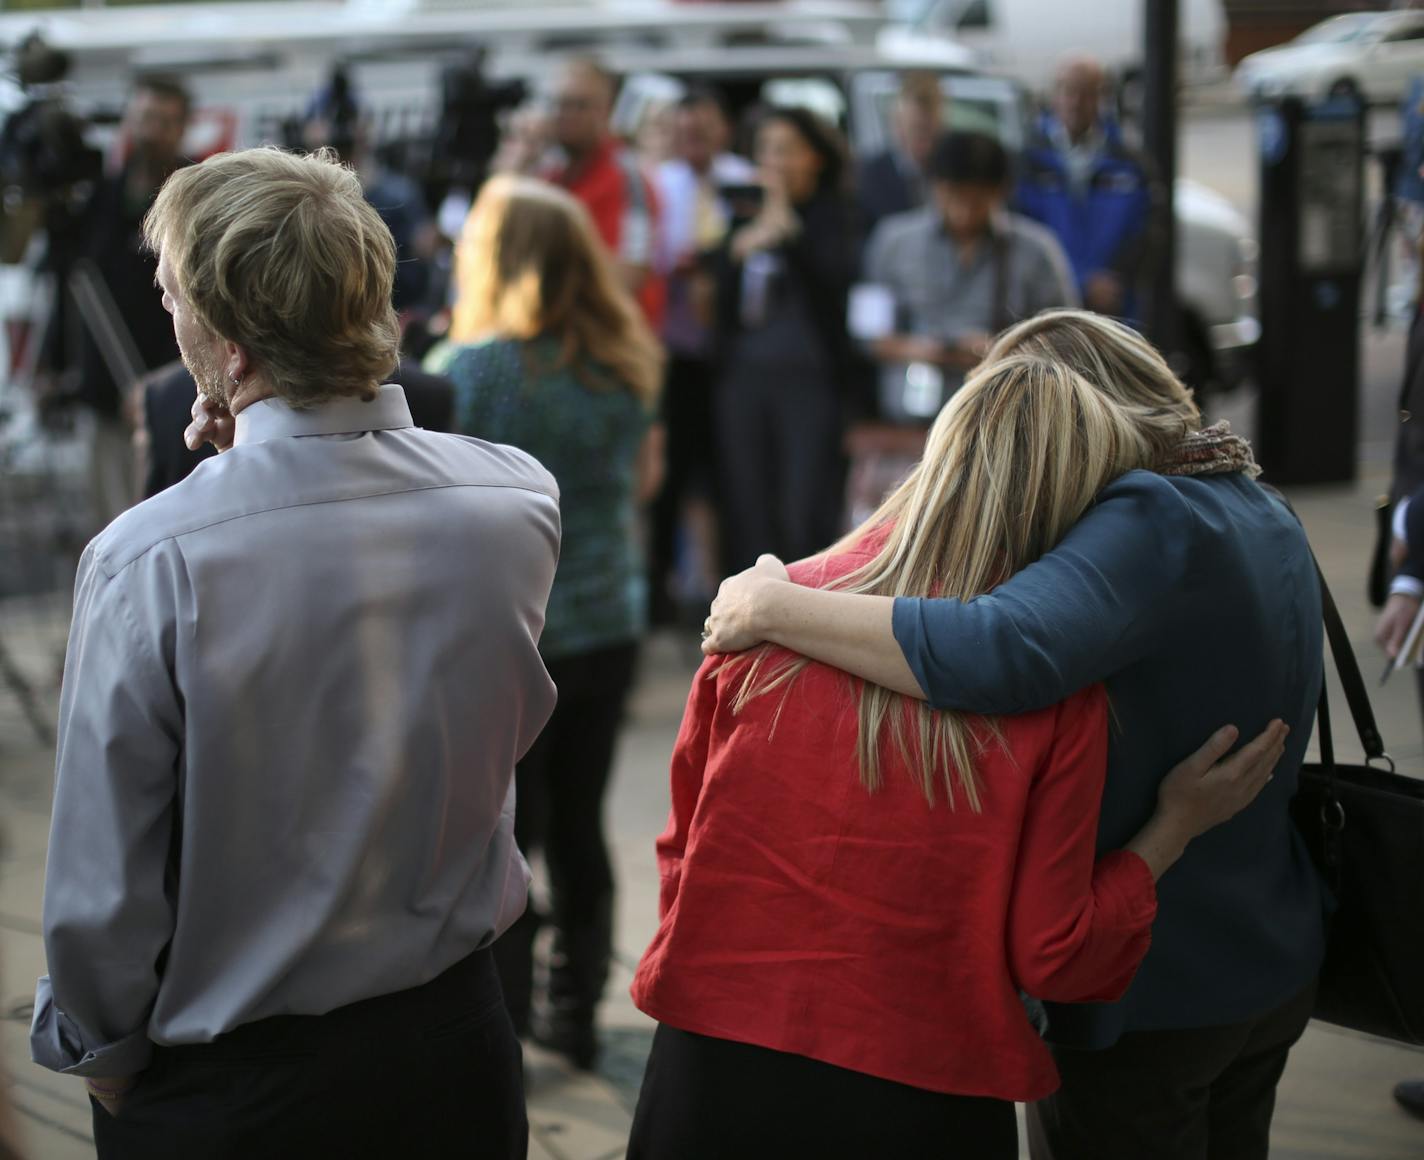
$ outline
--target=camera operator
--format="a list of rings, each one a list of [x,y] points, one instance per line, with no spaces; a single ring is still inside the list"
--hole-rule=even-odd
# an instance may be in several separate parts
[[[91,470],[98,519],[106,524],[138,498],[130,430],[122,402],[133,381],[123,381],[131,373],[149,371],[179,358],[171,323],[155,285],[156,261],[142,246],[141,223],[165,180],[184,163],[179,154],[191,107],[189,93],[174,79],[149,75],[136,80],[127,103],[121,129],[128,151],[122,170],[99,181],[85,215],[79,253],[89,260],[108,302],[130,339],[138,367],[115,366],[112,349],[105,349],[96,338],[92,304],[81,319],[82,346],[77,401],[91,409],[96,421]]]
[[[449,187],[466,190],[473,199],[491,169],[492,160],[500,143],[500,115],[522,104],[528,95],[526,84],[518,80],[493,81],[487,76],[485,68],[486,54],[482,47],[474,47],[463,60],[446,68],[441,77],[442,111],[436,134],[436,155],[444,172],[436,175]]]

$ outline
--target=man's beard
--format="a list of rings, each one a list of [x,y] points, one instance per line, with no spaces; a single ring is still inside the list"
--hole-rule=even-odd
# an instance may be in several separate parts
[[[218,356],[202,346],[189,352],[180,343],[180,354],[184,364],[191,374],[200,393],[210,401],[226,409],[231,407],[231,386],[227,377],[218,364]]]

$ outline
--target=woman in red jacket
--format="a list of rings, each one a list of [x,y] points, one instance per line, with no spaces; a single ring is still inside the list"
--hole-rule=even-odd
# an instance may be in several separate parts
[[[1019,998],[1105,1002],[1123,993],[1147,948],[1156,907],[1155,882],[1194,837],[1242,809],[1268,780],[1286,730],[1279,721],[1229,760],[1213,765],[1236,739],[1225,727],[1163,782],[1157,813],[1126,849],[1096,856],[1095,836],[1106,765],[1109,705],[1097,685],[1048,710],[989,720],[935,710],[769,646],[739,659],[711,658],[697,675],[672,761],[672,820],[659,842],[661,925],[634,978],[633,1000],[658,1023],[628,1152],[632,1159],[961,1156],[985,1160],[1017,1156],[1013,1102],[1039,1099],[1057,1087],[1057,1073]],[[1156,457],[1141,429],[1074,372],[1040,357],[1014,356],[978,371],[932,427],[923,463],[857,534],[791,571],[796,583],[887,595],[973,596],[987,592],[1055,545],[1111,479]]]

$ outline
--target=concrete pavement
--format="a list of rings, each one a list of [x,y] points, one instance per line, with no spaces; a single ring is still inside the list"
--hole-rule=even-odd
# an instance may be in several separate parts
[[[655,926],[657,883],[652,844],[666,819],[666,766],[696,655],[694,641],[664,635],[650,643],[622,745],[608,815],[620,881],[618,956],[605,1014],[607,1048],[598,1075],[576,1075],[536,1048],[529,1051],[531,1154],[537,1160],[608,1160],[621,1155],[652,1026],[626,998],[631,971]],[[33,979],[44,969],[38,923],[51,777],[52,752],[30,734],[12,697],[0,691],[0,812],[6,839],[0,862],[0,1057],[7,1069],[29,1156],[36,1160],[72,1160],[91,1155],[86,1104],[78,1083],[42,1071],[28,1062],[26,1030]],[[1316,1025],[1296,1051],[1282,1085],[1273,1139],[1277,1160],[1405,1160],[1424,1156],[1424,1122],[1412,1120],[1395,1107],[1388,1092],[1397,1078],[1424,1074],[1424,1054]],[[1361,578],[1372,535],[1371,499],[1386,481],[1376,464],[1357,485],[1297,490],[1293,494],[1368,673],[1373,673],[1377,655],[1370,641],[1372,615],[1363,598]],[[53,680],[62,631],[48,612],[6,607],[0,614],[6,640],[53,704]],[[1413,685],[1399,679],[1373,695],[1383,733],[1403,771],[1424,776],[1424,743]]]

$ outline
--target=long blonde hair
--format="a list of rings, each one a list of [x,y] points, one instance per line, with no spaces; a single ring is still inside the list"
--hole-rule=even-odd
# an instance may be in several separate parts
[[[450,339],[460,344],[498,335],[526,342],[545,335],[557,343],[557,368],[570,367],[591,389],[627,389],[651,408],[662,385],[663,351],[632,297],[625,288],[584,207],[565,191],[533,178],[502,174],[487,181],[467,220],[456,253],[457,302],[452,313]]]
[[[1128,470],[1147,466],[1155,459],[1152,441],[1131,415],[1071,367],[1040,354],[1020,352],[983,363],[940,413],[929,433],[923,460],[863,526],[829,551],[844,552],[879,531],[885,540],[870,560],[827,586],[840,591],[888,596],[938,596],[968,600],[986,593],[1054,547],[1108,482]],[[960,792],[974,811],[981,809],[981,791],[974,760],[1001,731],[993,720],[932,708],[866,682],[860,693],[858,753],[862,784],[873,793],[879,786],[882,751],[888,740],[912,769],[931,806],[941,781],[951,810]],[[782,658],[766,647],[752,658],[732,706],[735,714],[755,698],[791,684],[809,662],[802,658]]]

